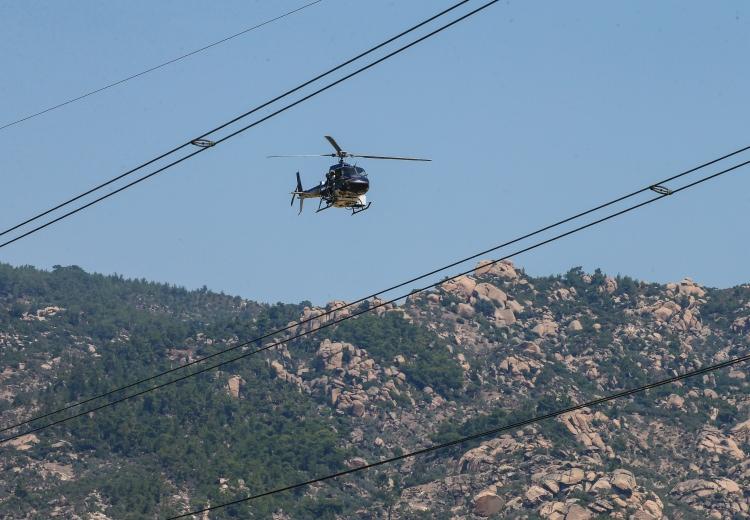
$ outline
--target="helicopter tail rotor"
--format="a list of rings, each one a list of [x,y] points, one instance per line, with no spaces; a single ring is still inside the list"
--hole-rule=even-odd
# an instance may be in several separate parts
[[[292,192],[292,196],[290,205],[293,205],[295,197],[299,198],[300,205],[298,214],[301,214],[303,207],[304,199],[300,195],[303,191],[303,189],[299,172],[297,172],[296,175],[297,184],[296,185],[295,191]]]

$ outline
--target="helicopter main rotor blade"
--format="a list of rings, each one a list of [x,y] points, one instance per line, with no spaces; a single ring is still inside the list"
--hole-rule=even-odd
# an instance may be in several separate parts
[[[431,159],[417,158],[407,157],[385,156],[364,155],[354,154],[348,154],[349,157],[356,157],[372,159],[400,160],[411,161],[420,161],[431,162]]]
[[[266,157],[269,158],[279,158],[300,157],[335,157],[338,155],[334,154],[304,154],[302,155],[270,155]]]
[[[327,135],[325,136],[324,136],[333,147],[336,151],[337,153],[336,155],[340,157],[348,155],[347,154],[347,153],[343,151],[343,150],[338,144],[333,137]]]

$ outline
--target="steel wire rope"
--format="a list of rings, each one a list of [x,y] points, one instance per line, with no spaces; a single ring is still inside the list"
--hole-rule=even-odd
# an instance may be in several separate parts
[[[750,146],[739,149],[697,166],[609,201],[508,241],[497,245],[415,277],[345,304],[320,314],[302,320],[297,323],[283,327],[231,347],[197,359],[176,367],[139,380],[95,396],[87,398],[46,413],[0,429],[0,433],[11,430],[50,416],[57,414],[134,387],[172,373],[183,370],[196,364],[201,363],[218,356],[266,339],[318,319],[324,318],[330,315],[418,281],[469,261],[475,259],[582,217],[635,196],[649,190],[651,186],[660,185],[685,176],[748,150]]]
[[[648,390],[736,365],[750,360],[750,353],[742,356],[665,379],[589,401],[509,424],[469,435],[444,443],[438,444],[372,463],[275,489],[251,496],[170,517],[166,520],[173,520],[210,511],[296,489],[387,464],[452,447],[474,440],[523,427],[582,409],[596,406],[644,392]]]
[[[377,50],[393,42],[468,2],[470,0],[463,0],[455,4],[375,46],[295,87],[196,137],[158,156],[71,198],[37,214],[0,232],[0,236],[3,236],[89,195],[169,156],[186,147],[191,146],[193,142],[203,139],[220,130],[298,91]],[[108,197],[108,195],[64,216],[19,237],[22,238],[67,217]],[[128,185],[124,189],[128,188],[198,153],[208,148],[201,148],[196,152]],[[0,245],[3,247],[15,241],[15,239]],[[118,193],[123,190],[118,190],[110,194]]]
[[[376,309],[396,302],[413,294],[422,292],[471,273],[475,270],[470,269],[424,287],[396,297],[386,301],[380,302],[358,312],[323,324],[318,327],[275,342],[260,348],[231,358],[160,384],[156,385],[61,419],[0,439],[0,445],[25,435],[38,432],[88,414],[113,406],[117,404],[151,392],[251,356],[271,349],[370,312]],[[682,186],[665,194],[661,194],[588,223],[486,263],[482,267],[488,267],[518,255],[538,248],[607,221],[688,189],[733,171],[750,164],[748,160]],[[7,427],[4,431],[15,427]]]
[[[199,53],[255,30],[296,13],[323,1],[324,0],[316,0],[285,13],[272,18],[236,33],[174,58],[137,73],[95,89],[55,105],[0,126],[0,130],[2,130],[65,106],[142,76]]]

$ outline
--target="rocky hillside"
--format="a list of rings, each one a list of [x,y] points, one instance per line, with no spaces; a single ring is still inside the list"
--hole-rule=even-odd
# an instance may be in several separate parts
[[[444,283],[439,290],[411,296],[402,306],[389,306],[170,387],[0,446],[0,515],[9,518],[158,518],[234,499],[502,425],[747,353],[750,349],[750,286],[713,290],[687,279],[664,286],[574,269],[561,276],[533,278],[506,262],[478,265],[473,275]],[[742,365],[593,409],[586,409],[524,429],[285,494],[215,511],[205,518],[327,518],[416,519],[424,518],[633,519],[734,519],[750,517],[750,397],[746,367]],[[321,312],[340,308],[342,301],[321,309],[306,304],[266,306],[204,290],[191,292],[156,284],[87,274],[74,266],[46,272],[0,265],[0,425],[6,425],[225,348],[290,323],[289,335],[322,324]],[[337,318],[358,309],[337,310]]]

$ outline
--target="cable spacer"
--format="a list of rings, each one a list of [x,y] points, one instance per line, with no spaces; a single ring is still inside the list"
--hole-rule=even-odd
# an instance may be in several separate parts
[[[201,148],[206,148],[214,146],[216,143],[213,141],[205,139],[195,139],[191,141],[191,144]]]
[[[654,185],[649,187],[649,189],[661,195],[670,195],[674,192],[671,190],[666,187],[659,185]]]

